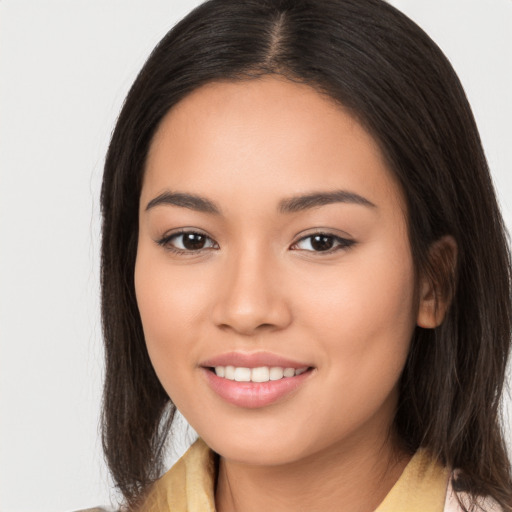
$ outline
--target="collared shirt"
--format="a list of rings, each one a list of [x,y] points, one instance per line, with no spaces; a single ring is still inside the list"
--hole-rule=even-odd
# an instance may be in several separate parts
[[[145,512],[215,512],[215,455],[202,440],[198,439],[174,466],[154,484],[148,500],[143,508]],[[449,484],[450,471],[431,459],[425,450],[419,450],[412,458],[395,484],[375,512],[455,512],[460,510]]]

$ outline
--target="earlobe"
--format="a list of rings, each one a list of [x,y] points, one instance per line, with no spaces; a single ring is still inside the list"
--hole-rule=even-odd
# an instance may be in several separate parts
[[[418,288],[419,294],[419,302],[417,320],[417,325],[423,328],[432,329],[437,327],[442,323],[453,298],[455,291],[455,281],[457,262],[457,245],[455,240],[451,235],[446,235],[433,243],[429,249],[428,264],[427,268],[421,274]]]
[[[420,297],[417,320],[417,326],[428,329],[432,329],[439,326],[442,322],[447,308],[442,307],[435,291],[435,286],[426,275],[421,279],[420,290]]]

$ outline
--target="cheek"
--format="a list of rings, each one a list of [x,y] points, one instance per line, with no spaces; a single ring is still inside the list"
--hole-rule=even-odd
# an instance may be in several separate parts
[[[328,429],[332,437],[349,434],[358,430],[372,418],[380,418],[385,424],[393,419],[398,395],[397,384],[406,361],[415,324],[414,301],[414,269],[408,251],[387,252],[387,256],[378,250],[371,258],[360,259],[353,265],[348,263],[340,276],[328,276],[314,288],[317,292],[308,301],[309,308],[303,310],[301,314],[303,326],[317,342],[320,373],[326,376],[322,387],[324,391],[310,398],[316,402],[315,417],[311,421]]]
[[[325,358],[322,362],[326,367],[337,368],[332,374],[345,388],[360,392],[372,389],[379,394],[391,390],[395,385],[405,363],[416,321],[415,302],[415,273],[408,245],[391,249],[378,246],[364,253],[364,257],[347,259],[342,271],[334,269],[332,275],[326,275],[323,283],[309,287],[317,292],[305,302],[310,306],[299,315],[309,320],[309,329],[315,332],[315,337],[324,349]]]
[[[156,251],[142,242],[139,246],[135,268],[135,283],[136,297],[145,337],[147,349],[154,368],[160,381],[168,393],[172,395],[175,384],[190,374],[190,369],[194,364],[194,340],[198,338],[198,333],[201,327],[197,320],[208,306],[206,302],[209,292],[200,268],[195,268],[193,276],[188,267],[178,267],[173,269],[169,264],[167,255],[161,250]]]

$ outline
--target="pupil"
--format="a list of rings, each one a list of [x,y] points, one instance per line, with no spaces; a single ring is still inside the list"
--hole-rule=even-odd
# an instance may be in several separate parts
[[[331,249],[333,246],[333,238],[329,236],[321,235],[316,235],[314,236],[313,236],[311,244],[314,249],[318,251],[325,251]]]
[[[187,249],[191,250],[195,250],[202,249],[205,244],[205,236],[200,234],[194,233],[188,233],[183,236],[183,246]]]

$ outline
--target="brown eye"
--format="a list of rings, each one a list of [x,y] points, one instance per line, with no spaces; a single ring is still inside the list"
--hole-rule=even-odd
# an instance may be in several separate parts
[[[316,235],[311,237],[311,241],[310,243],[312,248],[316,251],[325,251],[331,249],[334,245],[334,238],[329,236],[323,235]]]
[[[333,252],[337,250],[347,248],[353,245],[355,241],[328,234],[318,233],[303,238],[296,243],[292,248],[312,252]]]
[[[169,250],[183,253],[186,252],[195,252],[207,249],[218,248],[218,246],[211,238],[204,234],[191,231],[177,232],[158,241],[158,244]]]
[[[207,240],[207,237],[201,234],[195,233],[187,233],[182,235],[182,244],[185,249],[190,250],[198,250],[204,248]]]

